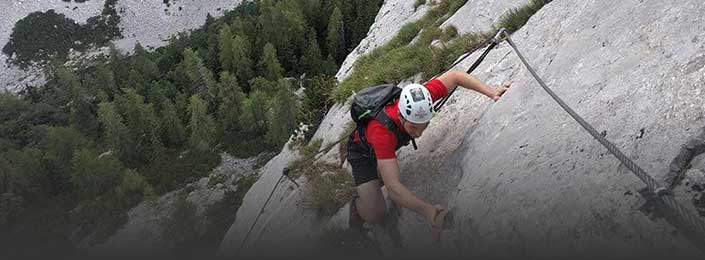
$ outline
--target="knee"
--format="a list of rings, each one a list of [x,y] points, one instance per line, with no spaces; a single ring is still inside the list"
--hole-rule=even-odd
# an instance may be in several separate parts
[[[368,223],[373,224],[380,225],[378,224],[383,224],[385,216],[385,208],[383,207],[377,207],[364,214],[362,214],[363,219]]]

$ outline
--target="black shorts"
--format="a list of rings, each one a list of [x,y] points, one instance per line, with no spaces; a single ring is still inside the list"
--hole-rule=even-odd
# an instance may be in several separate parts
[[[382,181],[379,175],[376,159],[375,159],[372,150],[366,145],[353,142],[353,135],[350,135],[348,142],[348,151],[347,159],[351,166],[353,178],[356,186],[378,179]]]

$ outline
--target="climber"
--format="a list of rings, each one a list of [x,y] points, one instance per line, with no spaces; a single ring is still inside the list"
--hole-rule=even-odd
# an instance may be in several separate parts
[[[385,203],[381,189],[383,185],[387,187],[388,194],[396,204],[414,211],[423,216],[430,224],[433,236],[437,242],[440,238],[440,234],[442,218],[445,214],[445,208],[440,205],[433,205],[417,197],[406,187],[400,181],[400,171],[395,152],[401,147],[407,145],[412,138],[419,138],[427,127],[434,113],[432,103],[447,95],[454,86],[459,86],[476,91],[496,101],[500,98],[511,85],[511,81],[504,84],[498,88],[491,88],[466,72],[451,70],[424,84],[409,84],[402,89],[399,96],[383,108],[384,116],[389,127],[379,120],[373,119],[369,121],[364,128],[362,142],[357,129],[348,137],[347,159],[351,166],[357,193],[351,202],[349,223],[351,228],[361,230],[364,221],[374,224],[382,224],[385,213]]]

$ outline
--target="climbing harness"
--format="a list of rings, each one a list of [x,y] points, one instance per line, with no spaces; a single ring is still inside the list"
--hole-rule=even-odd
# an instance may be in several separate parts
[[[640,180],[646,184],[650,194],[653,194],[652,198],[655,199],[671,210],[680,221],[677,226],[681,226],[681,229],[686,228],[684,233],[695,246],[705,253],[705,244],[702,235],[705,235],[705,225],[701,219],[693,214],[678,203],[668,189],[662,185],[649,175],[633,161],[618,149],[614,144],[609,141],[581,117],[548,87],[529,64],[510,37],[506,30],[500,30],[498,35],[508,42],[511,47],[531,74],[543,89],[575,120],[594,138],[599,142],[627,168],[635,174]],[[695,235],[691,231],[695,230]]]

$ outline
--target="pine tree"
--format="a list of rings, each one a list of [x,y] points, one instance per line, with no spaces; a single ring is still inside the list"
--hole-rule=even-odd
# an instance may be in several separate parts
[[[242,149],[246,154],[256,154],[266,149],[265,143],[263,137],[265,136],[267,128],[267,112],[270,108],[268,95],[261,91],[254,91],[250,93],[249,98],[244,102],[243,111],[240,117],[241,126],[243,130]]]
[[[228,24],[224,24],[221,28],[219,32],[219,36],[218,45],[220,52],[219,57],[221,68],[225,71],[233,71],[234,68],[233,63],[235,62],[234,55],[234,41],[230,26]]]
[[[280,86],[275,98],[277,101],[267,113],[267,128],[266,141],[270,147],[277,147],[287,141],[296,126],[298,110],[297,102],[291,89],[291,87],[288,81],[280,81]]]
[[[207,114],[207,105],[201,98],[194,94],[190,99],[189,109],[190,119],[188,126],[189,136],[189,144],[195,153],[202,153],[211,151],[216,142],[217,126],[213,118]]]
[[[249,41],[247,37],[243,35],[238,34],[233,41],[232,49],[233,57],[232,72],[234,77],[238,79],[238,82],[243,86],[247,81],[253,77],[253,63],[251,57],[251,46]]]
[[[218,120],[222,126],[224,142],[228,144],[231,150],[237,150],[240,142],[242,129],[241,122],[238,121],[243,112],[243,108],[246,97],[239,86],[235,77],[224,71],[221,75],[221,81],[219,87],[220,106],[218,109]]]
[[[94,138],[98,137],[99,125],[96,115],[96,111],[97,107],[93,102],[93,98],[86,95],[80,95],[70,103],[70,122],[72,127],[81,131],[81,133],[87,136]]]
[[[238,123],[238,119],[242,112],[242,108],[245,98],[245,96],[237,82],[237,79],[228,72],[223,72],[221,75],[221,80],[219,89],[220,105],[218,111],[218,119],[226,132],[233,132],[239,130]]]
[[[301,66],[308,75],[314,75],[318,74],[322,72],[321,66],[323,65],[322,56],[316,36],[312,28],[309,33],[308,40],[308,45],[303,54],[301,58]]]
[[[334,75],[337,73],[338,67],[337,62],[336,64],[335,60],[332,55],[328,55],[326,60],[324,61],[322,66],[321,66],[323,71],[322,72],[327,75]]]
[[[84,87],[78,76],[67,68],[62,65],[55,67],[55,76],[58,86],[64,94],[59,98],[67,101],[58,101],[68,103],[69,113],[69,121],[72,126],[80,131],[85,135],[93,137],[97,137],[98,130],[99,126],[95,116],[96,108],[93,102],[96,90],[90,85]],[[89,76],[88,81],[84,81],[85,83],[92,84]]]
[[[73,183],[76,191],[82,196],[91,197],[97,196],[119,185],[121,179],[120,174],[125,168],[120,162],[109,155],[105,156],[100,156],[96,153],[86,149],[75,151],[75,153],[71,161],[73,171],[72,172],[71,182]]]
[[[211,71],[204,66],[202,61],[195,51],[187,47],[183,52],[183,59],[179,64],[173,74],[177,77],[177,84],[183,89],[192,94],[200,94],[205,96],[210,88],[214,86],[215,82]]]
[[[114,97],[119,91],[112,71],[102,63],[99,63],[96,67],[94,74],[95,84],[92,88],[96,88],[103,93],[104,97],[99,97],[99,101],[112,101]]]
[[[276,90],[278,86],[277,81],[273,81],[265,78],[263,77],[257,77],[252,79],[249,83],[250,87],[250,91],[251,93],[257,91],[265,93],[271,95],[276,92]]]
[[[119,50],[117,50],[115,46],[111,45],[110,50],[109,68],[112,72],[117,86],[119,87],[126,86],[125,81],[129,74],[129,65],[125,58],[123,54],[121,54]]]
[[[162,141],[165,145],[174,147],[182,144],[186,139],[184,126],[180,117],[173,102],[168,99],[164,99],[161,106],[161,137]]]
[[[345,27],[349,33],[348,34],[346,48],[351,49],[355,47],[361,40],[365,38],[369,30],[369,28],[373,23],[380,7],[384,2],[381,0],[355,0],[352,7],[355,10],[348,10],[347,12],[355,14],[345,23],[350,25]]]
[[[128,128],[124,124],[122,117],[117,111],[113,102],[103,102],[98,105],[98,117],[103,129],[103,136],[107,143],[112,149],[118,158],[124,160],[129,157],[130,149],[133,141],[129,136]]]
[[[151,161],[158,156],[162,149],[161,143],[159,140],[159,122],[151,104],[144,103],[144,98],[132,89],[125,89],[125,95],[120,96],[116,99],[119,111],[123,118],[129,133],[130,138],[134,141],[129,158],[126,162],[130,163],[143,163]]]
[[[275,47],[271,43],[267,43],[264,47],[263,51],[259,65],[260,69],[260,75],[267,79],[271,81],[276,81],[283,77],[283,69],[280,64],[277,57],[277,53]]]
[[[343,18],[341,11],[338,7],[335,7],[329,19],[327,30],[327,36],[326,40],[328,49],[328,54],[333,56],[333,57],[337,63],[341,63],[345,56],[344,28]]]

